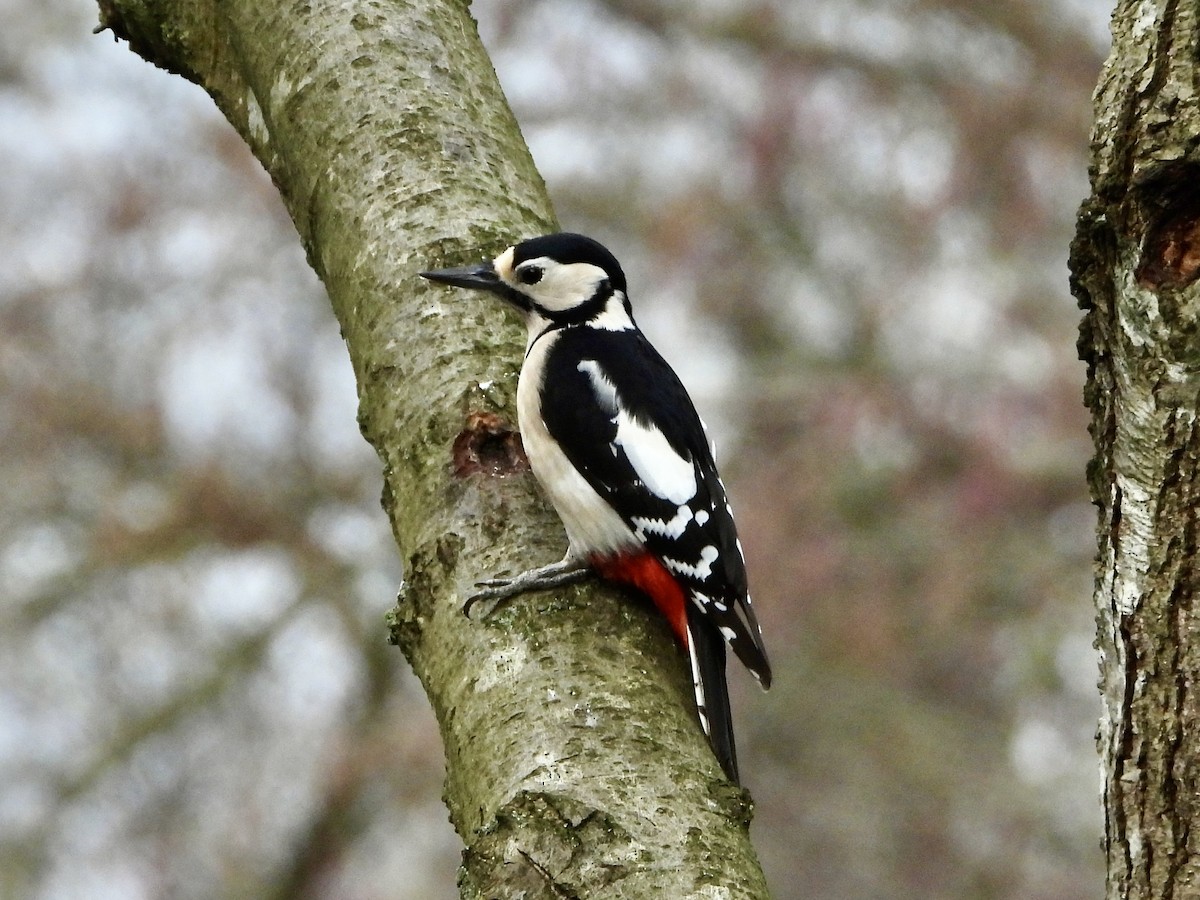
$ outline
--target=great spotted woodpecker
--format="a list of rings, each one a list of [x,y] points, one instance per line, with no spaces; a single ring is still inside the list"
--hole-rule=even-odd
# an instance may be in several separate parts
[[[496,294],[524,315],[529,337],[517,389],[518,423],[531,467],[565,526],[570,545],[564,560],[511,578],[481,582],[478,597],[499,599],[526,591],[576,582],[592,572],[645,592],[668,621],[689,658],[700,722],[727,776],[736,783],[738,774],[726,679],[726,642],[766,689],[772,675],[748,591],[741,544],[704,427],[681,381],[633,322],[624,273],[615,257],[595,240],[576,234],[562,233],[525,240],[481,265],[420,273],[429,280]]]

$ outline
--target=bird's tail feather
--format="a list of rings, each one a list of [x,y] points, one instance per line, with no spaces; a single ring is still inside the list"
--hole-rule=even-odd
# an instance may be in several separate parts
[[[705,620],[700,612],[689,603],[688,608],[688,649],[699,717],[716,756],[726,774],[734,784],[739,784],[736,751],[726,677],[726,644],[717,629]]]

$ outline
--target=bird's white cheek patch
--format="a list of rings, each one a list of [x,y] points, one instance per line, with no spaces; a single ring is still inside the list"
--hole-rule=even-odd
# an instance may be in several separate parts
[[[561,264],[547,257],[531,260],[545,269],[543,277],[536,285],[525,287],[524,291],[540,306],[553,312],[561,312],[583,304],[594,296],[598,287],[607,277],[607,273],[600,267],[586,263]]]
[[[649,490],[657,496],[675,504],[684,504],[696,494],[696,481],[693,463],[676,453],[660,430],[652,426],[645,426],[637,422],[624,410],[617,415],[617,433],[614,443],[621,447],[633,468]]]

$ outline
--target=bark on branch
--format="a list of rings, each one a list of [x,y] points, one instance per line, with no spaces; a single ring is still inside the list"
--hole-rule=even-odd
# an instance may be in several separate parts
[[[1200,164],[1200,25],[1196,3],[1176,0],[1120,0],[1113,22],[1113,46],[1096,94],[1091,197],[1083,204],[1072,254],[1073,289],[1085,312],[1079,347],[1088,367],[1087,397],[1096,449],[1088,477],[1099,512],[1096,591],[1104,704],[1099,739],[1104,780],[1108,898],[1185,898],[1200,892],[1200,620],[1197,611],[1200,474]]]
[[[463,897],[766,897],[762,874],[748,841],[749,798],[725,781],[696,724],[683,662],[665,626],[630,597],[590,587],[518,599],[487,619],[468,621],[460,608],[475,579],[558,558],[565,546],[560,526],[541,500],[509,433],[523,335],[486,298],[449,296],[414,276],[420,268],[468,262],[522,237],[553,230],[553,213],[463,2],[318,3],[307,0],[100,0],[102,24],[147,59],[202,86],[256,153],[277,185],[341,324],[359,385],[361,428],[384,462],[386,509],[408,568],[392,632],[425,686],[441,726],[447,757],[446,797],[453,823],[467,845],[460,880]]]

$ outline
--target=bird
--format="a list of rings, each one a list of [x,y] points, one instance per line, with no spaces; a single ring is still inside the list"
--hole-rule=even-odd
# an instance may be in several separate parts
[[[682,381],[634,322],[624,271],[613,254],[595,239],[567,232],[533,237],[510,246],[492,260],[475,265],[420,272],[421,277],[437,283],[496,295],[523,317],[528,337],[517,389],[518,426],[531,469],[565,527],[569,545],[563,560],[510,577],[480,581],[475,599],[501,600],[529,591],[557,587],[594,576],[641,590],[667,620],[690,665],[698,720],[727,778],[740,785],[726,674],[727,646],[766,690],[773,676],[748,589],[743,550],[707,431]]]

